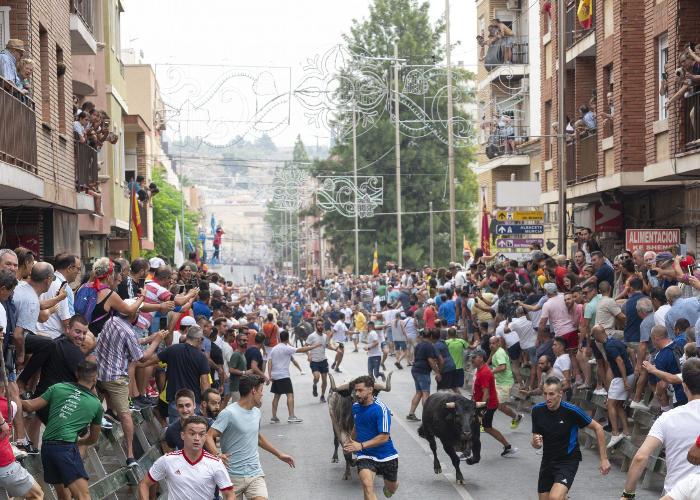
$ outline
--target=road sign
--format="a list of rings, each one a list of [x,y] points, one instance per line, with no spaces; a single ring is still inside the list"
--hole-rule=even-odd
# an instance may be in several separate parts
[[[544,218],[544,211],[515,211],[515,212],[499,210],[496,215],[496,220],[500,222],[513,221],[542,221]]]
[[[529,251],[531,245],[534,244],[544,245],[544,240],[539,238],[527,239],[516,239],[518,238],[509,239],[500,238],[496,240],[496,244],[497,248],[502,249],[524,249],[527,251]]]
[[[496,234],[500,236],[508,235],[525,234],[544,234],[544,225],[516,224],[496,224]]]
[[[635,250],[660,252],[665,251],[670,247],[680,243],[680,229],[626,229],[626,248],[631,251]]]

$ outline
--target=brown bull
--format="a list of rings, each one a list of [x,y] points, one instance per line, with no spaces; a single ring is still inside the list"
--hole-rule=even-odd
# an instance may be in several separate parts
[[[328,399],[328,405],[330,417],[334,433],[334,452],[332,458],[333,463],[339,463],[338,452],[338,447],[351,439],[354,428],[354,422],[352,414],[353,394],[353,387],[352,382],[347,382],[338,386],[336,386],[333,376],[329,374],[331,387]],[[386,384],[375,382],[374,391],[375,397],[381,391],[389,392],[391,389],[391,379],[393,372],[390,372],[386,380]],[[350,470],[354,463],[351,453],[344,453],[346,468],[343,477],[344,481],[350,479],[351,474]]]

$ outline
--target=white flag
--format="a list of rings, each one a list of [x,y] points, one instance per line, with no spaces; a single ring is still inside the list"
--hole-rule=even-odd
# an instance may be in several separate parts
[[[176,219],[175,233],[174,242],[174,262],[176,267],[180,267],[185,261],[182,241],[182,237],[180,232],[179,223],[178,219]]]

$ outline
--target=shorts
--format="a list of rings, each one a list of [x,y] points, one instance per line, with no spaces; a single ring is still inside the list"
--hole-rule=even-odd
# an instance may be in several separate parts
[[[510,401],[510,387],[506,385],[502,385],[496,384],[496,391],[498,396],[499,402],[500,403],[505,403],[509,401]]]
[[[412,371],[412,375],[414,380],[415,388],[417,392],[430,392],[431,378],[429,373],[419,373]]]
[[[454,372],[453,388],[462,388],[464,387],[465,377],[465,373],[463,368],[459,369],[456,369]]]
[[[550,491],[554,483],[562,484],[570,490],[575,478],[579,465],[579,461],[575,460],[568,460],[570,461],[548,462],[543,461],[540,467],[538,483],[538,493],[545,493]]]
[[[329,368],[327,359],[325,359],[321,361],[311,361],[310,366],[312,373],[314,372],[318,372],[322,374],[327,373],[329,372]]]
[[[437,384],[437,389],[439,390],[448,389],[452,389],[454,386],[455,370],[452,370],[441,373],[441,380]]]
[[[293,394],[293,388],[291,378],[288,377],[283,379],[273,380],[271,386],[271,392],[278,395],[287,394]]]
[[[370,470],[377,475],[383,476],[385,481],[396,482],[398,479],[398,458],[383,462],[379,462],[371,459],[361,458],[357,460],[357,466],[358,472],[364,469]]]
[[[406,351],[407,347],[406,341],[394,341],[395,350],[402,351]]]
[[[78,479],[82,479],[89,480],[89,476],[85,470],[83,462],[76,444],[56,441],[43,441],[41,449],[41,458],[43,469],[44,481],[48,484],[62,484],[67,487]]]
[[[121,377],[114,381],[98,381],[97,384],[98,389],[107,394],[109,398],[109,407],[116,413],[130,412],[129,403],[129,381],[128,377]]]
[[[481,419],[481,424],[484,429],[490,429],[494,426],[492,425],[494,416],[497,409],[493,408],[495,409],[487,409],[485,410]]]
[[[527,355],[528,359],[531,364],[535,364],[537,362],[536,355],[537,350],[536,346],[533,346],[533,347],[522,349]]]
[[[133,324],[132,328],[137,340],[139,340],[147,337],[150,335],[149,331]],[[139,344],[140,349],[145,352],[148,348],[150,344]]]
[[[510,360],[518,361],[522,353],[522,350],[520,346],[519,342],[518,342],[507,348]]]
[[[578,348],[579,336],[577,331],[573,331],[563,335],[559,337],[566,341],[567,347],[569,349],[574,349]]]
[[[234,476],[230,476],[234,488],[236,500],[251,499],[256,497],[269,498],[264,476],[248,477]]]
[[[8,465],[0,468],[0,487],[6,490],[9,497],[20,497],[24,498],[31,489],[35,482],[31,474],[17,462],[13,462]]]
[[[610,386],[608,390],[608,399],[612,400],[621,401],[626,401],[628,397],[628,392],[624,389],[624,385],[622,377],[616,377],[611,380]],[[633,387],[634,378],[634,374],[627,375],[627,381],[629,386]]]

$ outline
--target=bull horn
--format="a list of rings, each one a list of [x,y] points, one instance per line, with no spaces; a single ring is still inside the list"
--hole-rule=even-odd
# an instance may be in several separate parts
[[[331,392],[337,392],[336,386],[333,375],[329,373],[330,382],[330,386]]]
[[[485,407],[487,403],[485,402],[476,402],[476,408],[483,408]]]
[[[456,404],[453,400],[452,402],[447,402],[445,403],[445,407],[449,409],[453,409],[456,408]]]
[[[386,383],[375,383],[375,391],[379,392],[381,391],[390,392],[391,390],[391,379],[393,374],[393,370],[392,372],[390,372],[386,380]]]

